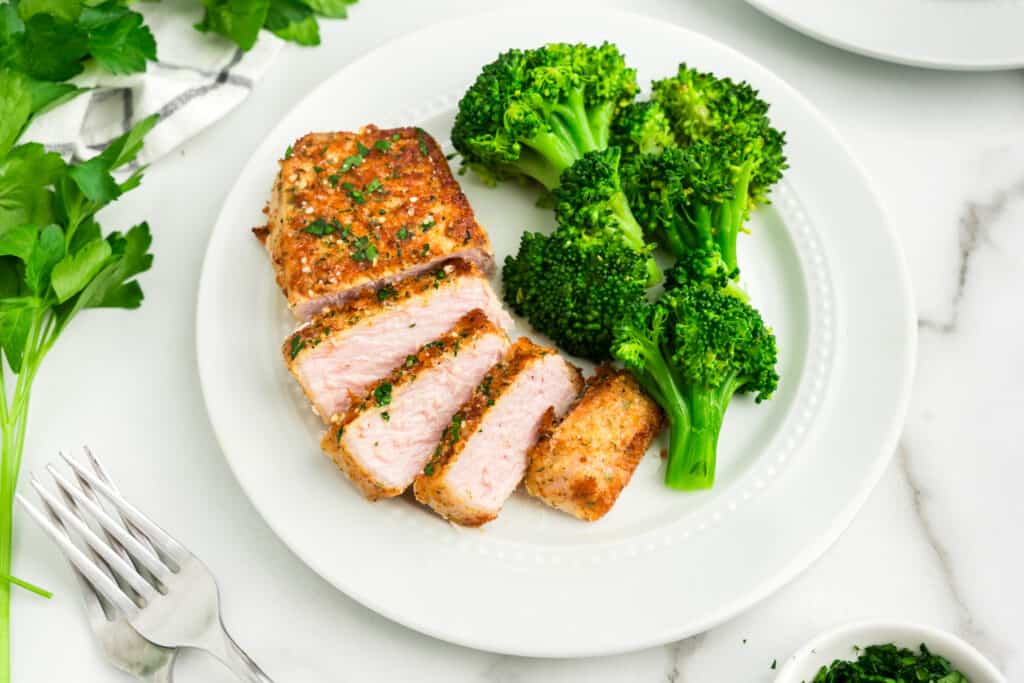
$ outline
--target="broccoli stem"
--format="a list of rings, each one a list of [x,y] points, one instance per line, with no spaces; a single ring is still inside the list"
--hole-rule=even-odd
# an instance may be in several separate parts
[[[603,149],[607,148],[610,142],[611,128],[612,121],[616,110],[616,103],[612,101],[608,101],[602,103],[591,110],[588,117],[589,126],[594,138],[597,149]]]
[[[569,136],[543,131],[522,143],[528,147],[512,165],[539,182],[550,190],[558,186],[561,173],[578,159],[580,154]]]
[[[690,385],[685,390],[689,419],[689,430],[680,449],[670,448],[666,482],[669,487],[680,490],[697,490],[710,488],[714,485],[717,459],[717,445],[725,414],[732,397],[748,379],[731,374],[717,387]]]
[[[644,252],[647,248],[643,230],[630,209],[627,198],[623,192],[618,191],[609,199],[608,203],[619,223],[621,235],[628,246],[639,252]],[[653,286],[662,280],[662,274],[653,257],[649,257],[647,261],[648,282],[649,286]]]
[[[747,213],[749,185],[753,170],[753,163],[749,160],[741,165],[736,174],[736,181],[733,187],[733,197],[724,204],[717,234],[717,242],[724,261],[729,269],[731,275],[735,277],[738,273],[737,239]]]
[[[670,447],[665,482],[668,487],[678,490],[697,490],[711,488],[714,484],[718,435],[721,427],[721,415],[708,414],[702,417],[703,424],[697,426],[696,415],[690,427],[685,434],[677,434],[674,424],[670,425]]]
[[[598,144],[591,127],[589,118],[584,101],[584,92],[580,89],[575,89],[569,92],[566,105],[559,105],[557,111],[562,117],[566,125],[573,134],[573,138],[581,155],[587,152],[602,149]]]

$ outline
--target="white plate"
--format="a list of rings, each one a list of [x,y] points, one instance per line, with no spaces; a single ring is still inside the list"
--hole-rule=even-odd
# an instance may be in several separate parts
[[[859,656],[856,648],[889,643],[917,652],[922,642],[933,653],[944,657],[972,683],[1006,683],[1006,679],[990,661],[976,649],[957,636],[930,626],[897,621],[870,620],[846,624],[830,630],[816,637],[797,650],[781,667],[775,683],[804,683],[812,680],[821,667],[828,666],[837,659],[854,660]]]
[[[783,23],[810,36],[838,47],[879,59],[921,67],[961,70],[991,70],[1024,67],[1024,0],[746,0],[750,4]]]
[[[595,11],[586,16],[554,12],[489,14],[430,27],[386,45],[340,71],[296,106],[259,147],[227,198],[208,247],[199,294],[197,329],[199,369],[210,418],[226,455],[244,490],[273,529],[308,565],[350,596],[384,615],[430,635],[481,649],[534,656],[583,656],[639,649],[699,632],[745,609],[789,580],[821,554],[846,526],[880,475],[894,447],[908,397],[916,330],[906,269],[897,243],[862,172],[818,113],[793,89],[753,62],[708,38],[669,24],[625,13]],[[693,494],[670,492],[661,484],[662,464],[656,453],[648,454],[615,509],[599,523],[586,525],[517,493],[498,520],[481,530],[457,529],[405,499],[368,504],[318,451],[320,427],[281,364],[278,345],[294,325],[275,286],[268,258],[252,236],[285,146],[307,131],[352,129],[371,121],[383,125],[418,124],[446,141],[458,97],[480,68],[504,48],[536,46],[554,40],[597,42],[607,39],[619,44],[644,81],[673,72],[679,60],[753,82],[773,104],[773,119],[789,133],[790,169],[772,206],[759,211],[740,248],[747,285],[780,339],[782,383],[775,399],[759,407],[739,397],[730,408],[720,449],[718,482],[713,491]],[[550,226],[552,212],[538,209],[530,192],[512,183],[492,190],[468,175],[461,179],[481,222],[489,229],[499,261],[516,248],[521,229]]]

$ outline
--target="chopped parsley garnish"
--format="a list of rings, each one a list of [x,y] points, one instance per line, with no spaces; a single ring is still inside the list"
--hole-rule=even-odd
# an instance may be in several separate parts
[[[373,395],[377,405],[382,407],[391,404],[392,385],[386,382],[382,383],[374,390]]]
[[[336,443],[339,444],[343,434],[344,430],[344,426],[342,426],[338,428],[336,435]]]
[[[486,396],[490,396],[491,388],[493,377],[492,375],[487,375],[481,382],[478,387],[478,392]]]
[[[290,345],[290,357],[293,361],[298,354],[305,346],[305,341],[301,339],[300,335],[294,335],[291,340]]]
[[[361,142],[357,142],[357,150],[359,154],[364,158],[370,154],[370,149]]]
[[[433,460],[429,461],[424,469],[424,474],[428,476],[433,476],[435,469],[435,464]]]
[[[323,218],[318,218],[311,222],[304,228],[304,232],[318,236],[329,236],[336,232],[340,233],[340,239],[346,242],[351,226],[347,225],[343,226],[335,219],[326,222]]]
[[[318,174],[322,173],[324,169],[318,165],[314,165],[313,169],[316,174]]]
[[[451,424],[448,430],[449,443],[452,444],[456,443],[459,439],[461,431],[462,424],[465,418],[459,413],[453,416]]]
[[[444,346],[444,342],[440,340],[435,340],[423,345],[422,349],[425,350],[432,348],[440,348]]]
[[[429,156],[429,150],[425,140],[425,131],[421,128],[417,127],[417,131],[418,145],[420,153],[424,156]]]
[[[441,280],[445,279],[446,275],[443,269],[441,269],[435,272],[435,279],[437,280]]]
[[[383,139],[375,141],[374,145],[375,149],[382,152],[386,151],[390,148],[391,144],[389,141]]]
[[[284,159],[289,159],[292,157],[293,153],[293,149],[292,145],[288,145],[285,152]]]
[[[364,191],[372,193],[374,192],[378,192],[382,190],[383,186],[379,178],[373,178],[366,186]]]
[[[381,413],[381,419],[386,422],[390,422],[390,414],[386,411],[385,411]]]
[[[408,355],[404,363],[404,367],[408,369],[415,365],[419,358],[415,355]]]
[[[362,204],[366,201],[362,192],[355,188],[353,184],[349,182],[342,183],[342,187],[353,201],[358,204]]]
[[[396,235],[398,239],[404,241],[410,239],[410,233],[407,227],[403,226],[397,231]]]
[[[391,136],[391,140],[392,142],[396,142],[400,140],[400,134],[396,133]]]
[[[393,298],[397,294],[397,290],[393,287],[389,285],[385,285],[377,290],[377,294],[378,300],[383,301],[389,298]]]
[[[436,225],[435,219],[431,216],[421,223],[421,227],[424,232],[428,230]]]
[[[370,241],[368,237],[364,235],[357,238],[353,244],[352,259],[356,261],[374,261],[378,255],[378,249]]]
[[[341,172],[346,172],[357,166],[359,166],[364,160],[363,156],[359,154],[348,156],[343,162],[341,168]]]
[[[920,655],[908,649],[899,648],[892,644],[866,646],[856,661],[836,660],[828,667],[822,667],[810,683],[867,683],[875,681],[890,681],[894,683],[969,683],[968,679],[958,671],[943,657],[932,654],[924,644],[920,644]]]
[[[422,255],[425,255],[424,256],[428,254],[430,250],[430,245],[428,244],[424,244],[422,250]]]
[[[336,186],[340,178],[340,174],[330,174],[327,179],[329,183],[332,187]]]
[[[459,352],[461,341],[461,339],[457,339],[459,340],[456,340],[453,346],[453,356],[457,356]]]

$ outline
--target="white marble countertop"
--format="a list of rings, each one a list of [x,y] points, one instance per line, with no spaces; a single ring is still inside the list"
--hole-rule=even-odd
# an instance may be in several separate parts
[[[156,266],[144,278],[147,301],[138,313],[94,312],[79,318],[46,362],[36,383],[24,472],[85,441],[105,457],[124,488],[207,562],[221,580],[227,619],[238,639],[278,681],[435,680],[459,682],[573,681],[770,682],[772,659],[782,660],[811,635],[849,619],[878,616],[924,621],[962,635],[995,660],[1011,681],[1024,680],[1024,508],[1024,421],[1020,416],[1024,363],[1017,355],[1024,341],[1024,73],[962,74],[910,69],[843,53],[776,24],[737,0],[642,0],[587,3],[625,7],[702,31],[749,54],[805,93],[831,120],[873,177],[907,253],[919,308],[921,334],[918,372],[908,422],[892,465],[850,528],[825,556],[783,590],[734,620],[688,640],[627,655],[585,660],[529,660],[474,651],[433,640],[387,621],[345,597],[311,572],[277,540],[243,495],[220,452],[206,418],[196,371],[193,328],[196,288],[207,236],[223,197],[254,146],[296,100],[337,69],[381,43],[424,24],[503,3],[474,0],[436,0],[430,3],[362,0],[348,22],[323,22],[323,46],[314,50],[288,47],[242,107],[151,169],[142,187],[106,213],[105,225],[123,227],[147,217],[155,233]],[[52,602],[14,591],[14,680],[19,683],[128,680],[104,664],[87,631],[69,570],[41,533],[20,514],[16,518],[15,572],[58,592]],[[207,658],[187,654],[178,665],[178,681],[228,682],[232,677]]]

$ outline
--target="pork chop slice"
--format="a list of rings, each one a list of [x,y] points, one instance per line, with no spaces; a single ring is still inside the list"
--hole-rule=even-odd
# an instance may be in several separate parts
[[[346,414],[353,397],[360,398],[372,383],[382,378],[425,344],[441,336],[468,312],[478,308],[501,329],[511,329],[512,320],[502,307],[489,282],[476,266],[462,261],[454,261],[373,291],[366,291],[342,305],[322,312],[286,340],[282,348],[285,363],[323,420],[329,422],[333,416]]]
[[[539,346],[524,338],[519,338],[501,361],[484,376],[470,400],[455,414],[442,437],[435,454],[413,485],[416,498],[450,521],[463,526],[479,526],[496,518],[506,500],[519,485],[527,466],[527,453],[536,441],[543,417],[549,410],[560,416],[576,397],[583,383],[579,369],[565,361],[555,350]]]
[[[596,521],[609,511],[630,479],[651,442],[661,429],[663,416],[659,406],[641,388],[631,373],[602,364],[587,382],[583,393],[561,419],[549,415],[543,426],[537,443],[530,452],[525,484],[526,491],[549,505],[586,521]]]
[[[370,387],[365,397],[350,408],[346,415],[328,429],[321,444],[324,451],[339,466],[366,497],[371,500],[400,495],[423,469],[433,453],[444,429],[457,409],[468,399],[482,378],[501,357],[510,344],[507,336],[478,308],[460,319],[450,331],[407,356],[404,362],[387,376]]]
[[[371,125],[355,132],[309,133],[293,143],[282,160],[266,210],[268,222],[265,229],[257,229],[270,255],[278,282],[295,316],[305,321],[327,306],[338,304],[361,292],[429,269],[445,259],[461,258],[474,263],[487,274],[493,267],[493,255],[487,235],[479,225],[437,142],[422,129],[411,127],[383,130]]]

